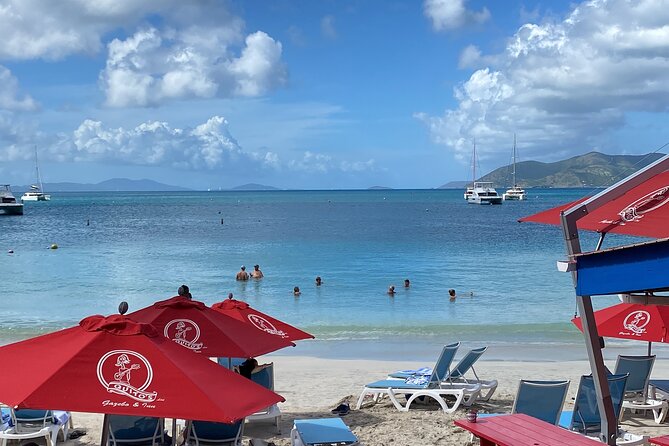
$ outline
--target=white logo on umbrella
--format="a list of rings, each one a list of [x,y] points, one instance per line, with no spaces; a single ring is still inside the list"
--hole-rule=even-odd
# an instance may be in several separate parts
[[[669,186],[665,186],[640,198],[619,212],[622,222],[635,222],[641,220],[645,214],[655,210],[669,202]]]
[[[283,331],[276,328],[271,322],[259,315],[255,314],[249,314],[247,317],[251,323],[253,325],[260,330],[267,332],[267,333],[285,338],[289,335]]]
[[[166,324],[164,330],[164,336],[183,346],[196,352],[200,352],[203,347],[203,342],[198,342],[200,335],[200,328],[194,321],[187,319],[174,319]]]
[[[651,319],[650,315],[647,311],[640,310],[629,313],[623,322],[624,328],[632,332],[637,335],[641,335],[647,331],[644,327],[648,325]]]
[[[127,396],[137,401],[146,403],[155,401],[157,397],[157,392],[145,391],[151,383],[153,376],[152,368],[148,360],[143,356],[136,352],[128,350],[114,350],[108,352],[99,359],[97,366],[97,375],[101,384],[111,393]],[[141,381],[143,375],[144,379],[142,385],[137,386],[138,381]],[[136,379],[139,374],[140,378]]]

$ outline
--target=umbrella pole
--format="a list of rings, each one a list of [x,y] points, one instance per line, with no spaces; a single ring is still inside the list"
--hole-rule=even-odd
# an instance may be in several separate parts
[[[649,341],[648,344],[647,356],[651,356],[651,350],[652,342]]]
[[[175,446],[176,444],[177,430],[177,419],[172,419],[172,446]]]
[[[108,441],[109,431],[108,414],[104,414],[103,420],[103,424],[101,436],[101,446],[106,446]]]

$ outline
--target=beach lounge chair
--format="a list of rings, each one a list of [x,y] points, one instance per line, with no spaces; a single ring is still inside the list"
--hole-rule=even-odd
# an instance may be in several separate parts
[[[497,380],[481,380],[474,369],[474,365],[487,349],[487,346],[470,350],[466,355],[462,357],[456,366],[452,368],[450,372],[445,376],[444,380],[451,384],[479,384],[481,389],[477,399],[479,401],[488,401],[494,393],[498,385]],[[464,375],[470,370],[475,378],[468,378]]]
[[[406,370],[394,372],[388,375],[388,379],[407,379],[416,376],[422,376],[420,375],[430,376],[434,370],[427,367],[425,367],[415,370]],[[460,345],[460,342],[445,345],[437,361],[443,361],[447,371],[450,371],[450,366]]]
[[[0,446],[6,446],[8,440],[17,440],[21,441],[26,439],[45,438],[47,446],[56,446],[58,435],[61,431],[64,442],[68,437],[68,433],[72,423],[69,412],[59,411],[28,409],[13,409],[7,407],[3,409],[9,411],[9,419],[8,423],[2,423],[7,426],[4,430],[0,431]]]
[[[652,410],[654,417],[654,421],[659,424],[664,422],[669,408],[669,404],[665,401],[661,399],[653,399],[648,397],[650,377],[654,363],[655,356],[627,356],[619,355],[616,363],[615,374],[629,374],[625,390],[625,398],[623,402],[620,416],[621,421],[624,415],[625,409],[638,410]]]
[[[254,413],[246,418],[246,422],[253,422],[270,419],[274,421],[278,433],[280,433],[280,424],[281,412],[277,404],[273,404],[273,405],[261,411]],[[273,363],[269,364],[257,372],[253,373],[251,376],[252,381],[270,390],[274,391],[274,382]]]
[[[528,380],[520,379],[519,386],[511,413],[520,413],[528,415],[554,425],[558,425],[563,405],[566,397],[570,382],[569,380],[555,380],[551,381],[533,380]],[[478,414],[478,418],[485,418],[502,414],[492,413],[494,414]],[[473,442],[474,435],[472,434],[470,442]]]
[[[521,379],[519,385],[512,410],[512,413],[522,413],[549,423],[554,425],[558,425],[564,402],[566,397],[570,382],[569,380],[553,380],[549,381],[539,380],[527,380]]]
[[[574,404],[573,411],[563,411],[560,418],[559,426],[590,436],[597,437],[601,429],[601,424],[593,376],[591,375],[581,377]],[[615,414],[618,418],[622,408],[628,374],[617,375],[613,374],[607,376]],[[644,445],[649,437],[631,434],[619,429],[618,434],[617,445]]]
[[[109,427],[108,446],[130,445],[134,446],[145,445],[155,445],[165,443],[166,439],[164,425],[164,420],[161,418],[136,416],[116,415],[108,415],[107,420]]]
[[[444,347],[432,373],[429,377],[411,377],[406,380],[394,379],[388,379],[366,384],[358,400],[356,408],[360,408],[366,396],[371,396],[374,403],[378,402],[380,398],[387,395],[395,407],[400,411],[408,411],[412,402],[418,398],[428,396],[437,401],[445,413],[452,413],[458,408],[460,404],[471,405],[476,399],[480,391],[481,386],[477,384],[460,383],[456,384],[444,384],[443,379],[448,373],[448,367],[450,363],[448,359],[450,352]],[[406,405],[402,405],[398,399],[398,395],[406,397]],[[456,399],[450,406],[444,396],[450,396]]]
[[[359,445],[358,440],[341,418],[324,418],[295,420],[293,428],[291,431],[291,446],[348,446]]]
[[[186,426],[185,443],[193,443],[197,446],[201,443],[213,443],[220,445],[241,446],[243,433],[244,421],[243,419],[231,424],[203,421],[189,421]]]

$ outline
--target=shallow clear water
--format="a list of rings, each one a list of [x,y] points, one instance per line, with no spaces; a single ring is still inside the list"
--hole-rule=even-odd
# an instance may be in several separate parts
[[[230,293],[259,309],[314,333],[318,340],[301,343],[297,348],[310,354],[341,355],[341,346],[371,355],[395,348],[411,352],[417,340],[424,349],[456,339],[510,348],[519,343],[546,348],[546,342],[583,349],[581,337],[568,321],[574,316],[575,300],[570,275],[556,271],[555,261],[566,256],[560,228],[517,222],[518,218],[583,196],[583,190],[529,189],[527,201],[494,206],[466,205],[460,190],[95,193],[52,194],[51,202],[25,203],[25,216],[0,216],[0,260],[4,292],[0,312],[0,344],[75,324],[86,315],[115,313],[119,301],[128,300],[131,311],[175,295],[179,284],[188,284],[194,297],[209,304],[222,300]],[[235,282],[234,277],[242,263],[250,270],[257,262],[265,274],[263,281]],[[596,235],[582,234],[584,247],[594,248]],[[458,300],[449,303],[447,288],[456,288]],[[612,303],[613,298],[597,298],[598,308]],[[394,298],[385,293],[391,283],[398,289]],[[300,286],[303,295],[293,298],[293,286]],[[323,277],[323,287],[313,285],[316,275]],[[403,289],[404,278],[412,280],[410,289]],[[59,244],[56,250],[47,249],[53,243]],[[622,240],[612,237],[609,245]]]

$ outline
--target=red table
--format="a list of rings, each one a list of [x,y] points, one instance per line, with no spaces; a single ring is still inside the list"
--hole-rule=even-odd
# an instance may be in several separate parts
[[[669,446],[669,435],[665,436],[652,438],[649,439],[649,443],[662,446]]]
[[[464,419],[454,421],[456,425],[469,431],[481,439],[480,446],[566,446],[602,446],[602,443],[579,434],[523,414],[511,414],[480,418],[474,424]]]

